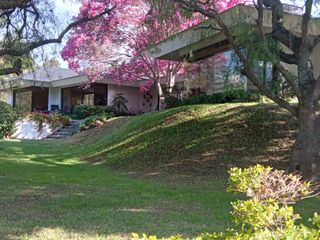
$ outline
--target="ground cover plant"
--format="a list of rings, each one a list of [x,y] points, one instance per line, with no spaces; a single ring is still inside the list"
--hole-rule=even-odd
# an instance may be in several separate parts
[[[108,107],[104,106],[85,105],[76,105],[73,110],[72,115],[73,118],[78,119],[84,119],[91,116],[112,113],[112,109]]]
[[[131,116],[109,119],[107,124],[80,133],[68,140],[50,141],[0,141],[0,239],[26,239],[30,240],[65,239],[130,239],[133,232],[140,234],[155,234],[161,238],[179,234],[192,238],[204,232],[219,232],[234,226],[229,213],[233,207],[229,204],[242,196],[226,191],[227,169],[236,166],[249,166],[258,162],[283,168],[296,130],[296,121],[273,104],[249,104],[232,104],[187,106],[139,116]],[[317,197],[299,202],[296,207],[297,213],[301,214],[303,223],[309,226],[307,220],[319,209],[320,199]]]
[[[84,122],[80,127],[81,130],[87,130],[95,127],[100,126],[106,123],[107,123],[110,118],[115,117],[115,114],[113,113],[101,113],[103,114],[99,114],[87,117],[84,121]]]

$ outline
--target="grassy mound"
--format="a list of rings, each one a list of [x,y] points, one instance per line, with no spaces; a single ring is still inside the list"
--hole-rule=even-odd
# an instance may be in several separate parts
[[[231,201],[235,201],[239,196],[225,191],[224,181],[212,181],[213,177],[225,179],[225,169],[235,165],[247,165],[257,161],[279,166],[283,166],[288,156],[296,126],[295,120],[291,116],[272,105],[236,104],[214,105],[190,106],[134,117],[112,119],[107,125],[78,134],[68,140],[32,141],[25,140],[19,141],[0,140],[0,239],[24,239],[28,240],[67,239],[88,240],[130,239],[132,232],[152,234],[165,237],[176,234],[180,234],[191,238],[203,232],[222,231],[226,228],[236,227],[230,219]],[[302,214],[304,221],[312,216],[313,212],[319,210],[320,197],[302,200],[297,207],[297,212]],[[182,175],[191,180],[182,186],[185,181],[168,181],[172,176],[179,180]],[[157,179],[140,179],[141,176],[158,175]],[[96,163],[82,161],[79,156]],[[127,175],[132,172],[137,173],[139,177]],[[200,181],[198,177],[205,177],[204,181]],[[122,169],[119,173],[114,168]]]
[[[95,163],[100,163],[117,168],[129,170],[146,171],[153,175],[165,173],[170,174],[174,173],[186,176],[210,176],[214,178],[225,177],[226,170],[233,166],[245,166],[256,163],[269,164],[280,168],[284,168],[289,157],[290,150],[292,146],[297,125],[296,120],[286,112],[271,104],[223,104],[219,105],[207,105],[187,106],[155,113],[151,113],[126,119],[121,128],[117,127],[113,130],[93,138],[94,142],[83,147],[83,155],[85,159]]]

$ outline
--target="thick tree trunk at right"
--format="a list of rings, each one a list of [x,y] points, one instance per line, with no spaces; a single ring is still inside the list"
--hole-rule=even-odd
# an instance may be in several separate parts
[[[320,151],[320,120],[315,109],[311,109],[301,105],[299,113],[299,127],[296,139],[294,146],[292,157],[290,164],[290,171],[299,171],[302,173],[304,178],[313,181],[319,180]]]

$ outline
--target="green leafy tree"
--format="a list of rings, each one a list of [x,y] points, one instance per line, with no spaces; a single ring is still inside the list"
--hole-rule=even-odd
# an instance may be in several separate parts
[[[290,28],[284,23],[288,20],[284,2],[279,0],[258,0],[254,2],[255,14],[250,16],[250,22],[246,16],[247,12],[243,11],[241,17],[230,24],[222,16],[221,6],[229,6],[236,3],[252,1],[222,0],[173,0],[182,11],[195,12],[201,14],[213,23],[202,31],[219,31],[223,33],[231,48],[237,56],[242,66],[241,72],[266,96],[285,109],[298,119],[299,128],[293,150],[289,168],[292,172],[300,170],[305,178],[316,181],[319,176],[320,154],[320,77],[317,70],[320,66],[314,56],[316,49],[320,43],[320,36],[311,31],[312,27],[316,20],[312,19],[312,13],[317,14],[317,5],[320,1],[310,0],[299,1],[305,6],[301,11],[301,17],[292,14],[298,22],[296,27]],[[258,60],[270,62],[281,76],[282,81],[291,88],[298,101],[298,105],[291,103],[284,98],[276,94],[262,83],[256,75],[253,63]],[[271,15],[271,31],[267,36],[264,24],[267,17]],[[289,71],[285,64],[291,66],[296,71]]]
[[[1,59],[0,75],[16,74],[20,74],[30,55],[30,52],[45,45],[55,43],[61,43],[63,38],[69,30],[85,22],[92,21],[104,17],[113,11],[113,7],[101,8],[96,9],[96,3],[88,3],[81,11],[79,15],[74,21],[70,23],[63,29],[58,29],[59,18],[55,11],[53,1],[45,0],[19,0],[15,1],[11,0],[0,1],[0,28],[1,32],[0,43],[0,61]]]

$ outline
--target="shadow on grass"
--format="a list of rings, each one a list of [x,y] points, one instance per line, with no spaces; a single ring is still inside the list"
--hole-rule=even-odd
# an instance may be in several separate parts
[[[296,124],[293,118],[273,106],[239,106],[229,107],[221,106],[214,107],[191,107],[140,116],[130,119],[119,129],[89,145],[69,145],[63,141],[0,141],[0,239],[12,239],[26,235],[27,239],[102,239],[108,236],[114,239],[125,239],[130,237],[131,232],[156,234],[161,237],[176,234],[182,234],[186,236],[195,236],[202,232],[222,231],[230,225],[230,202],[235,200],[236,196],[225,192],[220,179],[226,179],[226,170],[232,166],[245,166],[259,162],[283,168],[286,163],[296,128]],[[137,174],[156,173],[174,175],[183,174],[196,184],[189,186],[169,186],[163,180],[158,182],[131,178],[109,169],[79,161],[77,157],[79,153],[96,163],[103,163],[120,169],[135,170]],[[318,210],[320,199],[316,198],[299,204],[297,209],[309,218],[312,212]],[[197,181],[197,175],[211,180],[211,189],[205,188]]]
[[[286,168],[287,162],[297,126],[294,118],[284,112],[280,111],[278,107],[271,105],[264,105],[225,107],[228,105],[221,105],[214,108],[210,107],[202,108],[195,106],[193,110],[189,108],[182,108],[177,112],[151,114],[142,118],[146,122],[128,121],[124,127],[125,131],[117,131],[112,137],[101,139],[92,150],[88,145],[85,159],[97,163],[101,163],[118,168],[133,170],[141,170],[148,169],[152,172],[183,173],[191,177],[209,175],[225,179],[227,170],[231,167],[238,166],[246,166],[257,163],[269,164],[278,168]]]
[[[217,191],[205,192],[198,188],[174,187],[117,175],[103,168],[78,161],[75,157],[70,147],[58,142],[19,141],[0,141],[1,150],[0,157],[0,226],[0,239],[12,239],[23,236],[32,239],[46,239],[50,238],[57,239],[96,239],[111,236],[115,238],[129,238],[132,232],[156,234],[160,236],[168,236],[172,234],[181,234],[192,236],[204,231],[221,230],[230,224],[230,219],[228,215],[230,208],[229,202],[235,198],[232,194]]]

